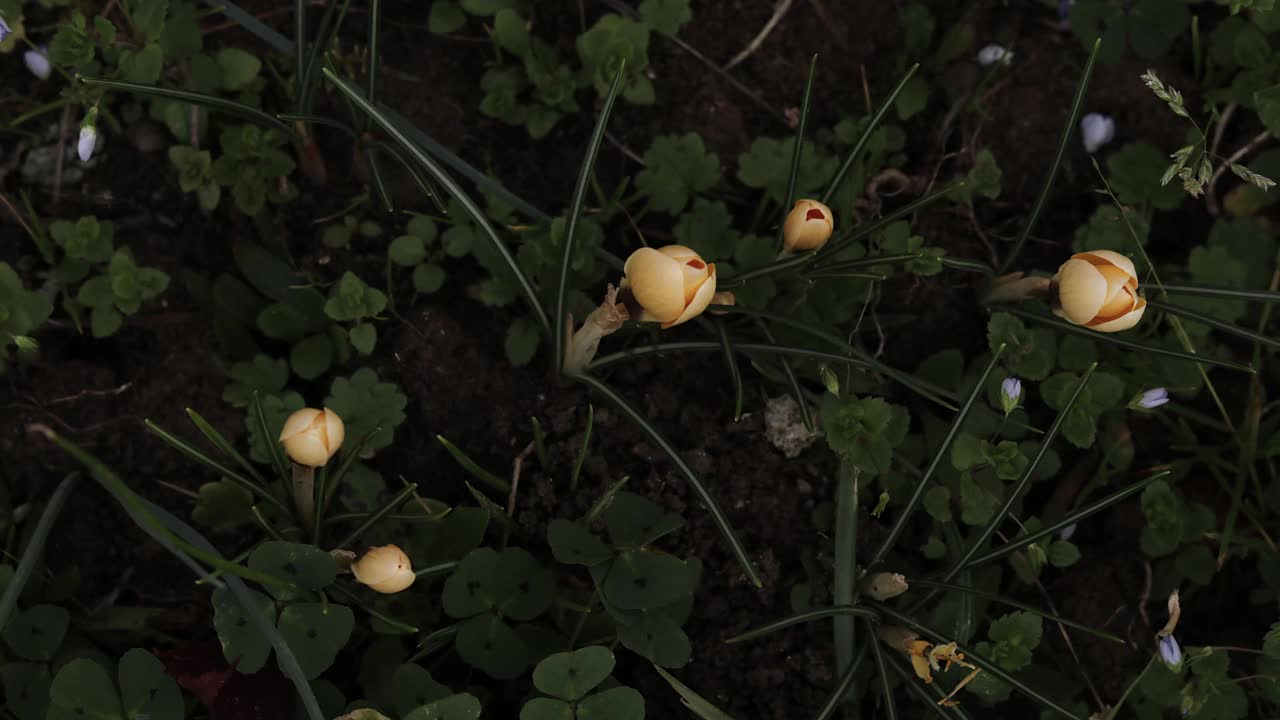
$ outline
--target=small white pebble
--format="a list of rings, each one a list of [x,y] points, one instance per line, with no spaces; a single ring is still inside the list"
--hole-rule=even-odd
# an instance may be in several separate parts
[[[810,433],[804,425],[799,404],[790,395],[769,399],[766,405],[764,420],[766,436],[770,443],[788,458],[795,458],[816,441],[820,433]]]

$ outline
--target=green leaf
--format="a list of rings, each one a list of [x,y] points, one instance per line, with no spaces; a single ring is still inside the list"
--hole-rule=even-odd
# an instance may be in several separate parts
[[[325,314],[331,319],[341,322],[353,321],[368,317],[374,317],[386,307],[386,298],[384,293],[369,286],[352,272],[347,271],[333,287],[324,307]]]
[[[444,612],[453,618],[467,618],[484,612],[494,607],[496,602],[491,589],[496,580],[498,553],[490,548],[481,548],[471,552],[459,562],[457,567],[444,584],[442,599]]]
[[[639,621],[619,628],[618,637],[623,646],[649,660],[659,666],[673,669],[683,667],[690,662],[692,655],[692,647],[687,635],[675,621],[664,612],[648,612]]]
[[[9,648],[19,657],[28,660],[47,661],[52,659],[61,645],[69,626],[70,616],[67,610],[56,605],[40,604],[29,608],[14,616],[3,629],[3,636]]]
[[[176,683],[166,672],[164,664],[149,652],[135,648],[125,653],[119,661],[119,678],[125,716],[132,719],[145,720],[182,720],[185,713],[183,698]]]
[[[924,78],[917,75],[908,79],[895,99],[895,107],[900,120],[907,120],[919,113],[927,106],[930,90],[928,83]]]
[[[406,418],[404,411],[408,400],[394,383],[380,381],[376,372],[369,368],[361,368],[348,378],[336,378],[331,385],[329,396],[325,399],[325,406],[331,408],[344,419],[348,437],[361,438],[373,432],[365,446],[365,452],[371,455],[390,445],[394,436],[394,431]]]
[[[169,6],[169,0],[127,0],[124,4],[128,11],[128,19],[137,31],[150,39],[159,38],[165,26],[165,19]]]
[[[682,683],[676,678],[659,667],[654,668],[680,696],[685,707],[702,720],[734,720],[732,718],[687,686]]]
[[[692,584],[686,564],[676,557],[644,550],[630,550],[620,553],[610,566],[602,587],[602,592],[610,603],[623,610],[643,610],[654,609],[670,604],[689,592]]]
[[[575,712],[573,706],[561,700],[546,698],[534,698],[525,704],[520,713],[520,720],[575,720]]]
[[[592,646],[573,651],[554,654],[541,661],[535,668],[533,674],[533,684],[541,693],[569,701],[579,700],[594,689],[610,675],[615,665],[613,653],[606,647]]]
[[[523,316],[515,319],[509,327],[506,336],[504,348],[507,359],[512,365],[523,367],[531,361],[535,354],[542,337],[542,329],[538,322],[531,317]]]
[[[673,230],[676,239],[679,243],[692,249],[709,262],[734,259],[738,235],[732,228],[733,219],[726,205],[719,201],[711,201],[701,197],[696,197],[691,209],[680,216]]]
[[[643,720],[645,716],[645,703],[642,695],[632,687],[620,686],[593,695],[583,700],[577,707],[577,720]]]
[[[159,43],[152,42],[137,50],[126,49],[121,52],[119,66],[123,80],[134,83],[149,85],[156,83],[160,76],[163,66],[163,51]]]
[[[679,214],[687,204],[690,197],[705,192],[718,183],[720,178],[720,161],[716,154],[707,152],[701,137],[695,133],[688,133],[682,136],[670,135],[656,137],[644,157],[646,167],[636,177],[636,188],[648,196],[653,209],[673,215]]]
[[[1047,552],[1047,556],[1050,563],[1056,567],[1063,568],[1069,567],[1074,565],[1081,559],[1081,554],[1078,548],[1072,543],[1062,540],[1055,540],[1049,546]]]
[[[557,517],[549,523],[547,533],[548,543],[556,560],[561,563],[580,565],[590,567],[606,561],[613,557],[613,552],[608,546],[586,527],[581,524]]]
[[[443,268],[433,263],[424,263],[417,266],[413,271],[412,278],[415,290],[420,293],[429,294],[437,292],[443,285],[446,279],[446,274]]]
[[[936,521],[940,523],[950,522],[952,518],[951,503],[951,492],[944,486],[939,485],[929,489],[923,497],[923,506],[927,513]],[[953,463],[955,455],[955,448],[959,445],[963,435],[953,444]]]
[[[229,374],[230,378],[223,391],[223,399],[238,408],[249,407],[255,392],[263,396],[279,393],[284,389],[287,383],[289,370],[288,364],[283,360],[258,353],[251,361],[239,362],[232,365]]]
[[[1253,99],[1257,107],[1258,117],[1265,127],[1273,134],[1280,134],[1280,85],[1275,85],[1255,92]]]
[[[1052,370],[1056,346],[1056,336],[1050,331],[1042,329],[1032,330],[1027,329],[1020,319],[1008,313],[996,312],[991,315],[987,329],[988,345],[993,351],[1003,344],[1007,346],[1005,355],[1006,365],[1013,374],[1032,380],[1044,380]]]
[[[638,7],[638,11],[642,19],[662,35],[675,36],[681,27],[692,19],[692,12],[689,6],[689,0],[643,0]]]
[[[390,691],[394,710],[401,715],[406,715],[416,708],[449,697],[452,693],[448,687],[436,681],[426,669],[414,663],[403,663],[396,668],[391,678]]]
[[[307,679],[314,679],[331,666],[339,653],[346,644],[354,627],[354,614],[348,607],[331,603],[300,603],[287,606],[280,614],[278,628],[295,654]]]
[[[967,177],[967,183],[963,191],[971,192],[971,197],[977,195],[991,199],[997,199],[1001,192],[1001,183],[1002,173],[993,154],[988,148],[984,148],[976,154],[974,164]]]
[[[428,20],[428,27],[430,32],[436,34],[447,34],[455,32],[463,27],[466,21],[465,15],[455,0],[433,0]]]
[[[637,494],[623,491],[615,494],[608,507],[604,510],[603,519],[613,545],[622,548],[636,548],[650,544],[662,537],[683,527],[685,523],[683,518],[677,514],[665,512],[662,508],[646,498]]]
[[[248,561],[249,567],[288,581],[308,590],[319,590],[333,583],[336,578],[337,570],[336,562],[330,554],[314,546],[296,543],[276,541],[267,541],[258,546],[250,555]]]
[[[195,522],[206,527],[221,529],[227,529],[253,521],[254,517],[252,512],[253,496],[249,491],[225,480],[201,484],[195,507],[192,511],[192,517]]]
[[[211,595],[214,612],[214,626],[222,646],[223,654],[227,661],[241,673],[252,674],[263,668],[271,651],[270,640],[259,631],[253,620],[231,591],[225,588],[219,588]],[[271,598],[255,591],[249,590],[258,612],[272,625],[275,621],[275,607]]]
[[[375,326],[370,323],[361,323],[349,329],[348,334],[349,339],[353,347],[362,354],[367,355],[371,354],[375,348],[377,337],[377,332]]]
[[[107,670],[92,660],[85,658],[78,658],[69,662],[60,669],[51,686],[49,720],[68,720],[79,719],[100,720],[123,720],[119,696]]]
[[[388,256],[391,262],[402,267],[413,267],[422,262],[426,256],[426,247],[423,239],[415,235],[405,235],[397,238],[388,246]]]
[[[838,397],[829,395],[824,396],[821,408],[829,446],[863,471],[872,474],[882,474],[889,470],[894,449],[905,437],[909,418],[906,409],[891,405],[880,398],[872,397],[860,399],[852,395]]]
[[[555,590],[555,579],[530,553],[520,548],[507,548],[498,555],[494,576],[489,585],[496,607],[504,616],[517,621],[530,621],[548,610],[554,600]]]
[[[1004,669],[1011,672],[1019,670],[1030,664],[1033,650],[1039,645],[1042,635],[1043,621],[1041,617],[1032,613],[1019,611],[1004,615],[992,623],[988,632],[989,636],[996,644],[984,655]]]
[[[477,720],[480,716],[482,707],[478,699],[469,694],[460,694],[436,701],[417,709],[405,716],[403,720]]]
[[[749,150],[738,157],[738,178],[744,184],[750,187],[766,190],[770,199],[777,204],[785,202],[791,160],[795,144],[795,137],[789,137],[782,140],[770,138],[756,138]],[[839,161],[834,157],[820,151],[814,143],[806,141],[802,147],[801,162],[795,189],[798,198],[810,195],[827,184],[836,171]]]
[[[468,664],[499,680],[512,679],[522,674],[529,664],[528,650],[520,636],[498,617],[490,613],[483,613],[458,624],[455,646],[462,659]]]
[[[47,712],[50,701],[51,678],[47,664],[43,663],[8,662],[0,667],[0,677],[8,709],[15,714],[18,720],[46,720]]]
[[[529,34],[524,20],[514,11],[510,9],[504,9],[494,15],[492,37],[498,46],[518,56],[523,57],[529,54]]]

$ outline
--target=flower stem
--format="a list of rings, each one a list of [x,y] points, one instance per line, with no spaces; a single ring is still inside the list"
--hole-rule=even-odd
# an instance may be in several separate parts
[[[315,479],[315,468],[294,463],[292,463],[292,487],[296,510],[304,531],[313,527],[315,518],[315,495],[314,491]]]

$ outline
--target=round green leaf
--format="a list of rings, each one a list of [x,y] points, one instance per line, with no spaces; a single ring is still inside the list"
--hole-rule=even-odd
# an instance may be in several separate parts
[[[624,646],[660,666],[668,668],[678,668],[687,665],[691,658],[691,645],[687,636],[678,624],[664,613],[651,613],[645,615],[640,621],[628,626],[620,627],[619,638]]]
[[[555,586],[554,577],[528,552],[520,548],[507,548],[499,555],[493,587],[493,597],[497,598],[496,607],[507,617],[521,621],[531,620],[544,612],[554,600]]]
[[[427,670],[414,663],[402,663],[393,673],[390,691],[392,698],[392,708],[401,716],[408,714],[414,709],[448,697],[453,693],[448,687],[435,681]]]
[[[557,561],[566,564],[582,565],[589,567],[606,561],[613,556],[612,550],[590,530],[581,524],[558,517],[548,525],[548,542]]]
[[[446,34],[454,32],[462,28],[466,21],[466,16],[455,0],[435,0],[432,4],[428,22],[429,31],[435,34]]]
[[[577,710],[577,720],[643,720],[645,716],[645,706],[643,696],[632,687],[620,686],[588,697],[579,704]]]
[[[120,701],[113,683],[106,669],[92,660],[80,657],[66,664],[58,673],[51,686],[50,693],[51,706],[48,720],[61,720],[75,718],[95,720],[122,720]]]
[[[459,694],[432,703],[417,709],[405,716],[404,720],[478,720],[482,709],[478,699],[469,694]]]
[[[19,720],[46,720],[51,682],[48,666],[42,663],[12,662],[0,667],[0,677],[8,709],[14,713]]]
[[[415,290],[420,293],[429,294],[436,292],[442,287],[446,279],[446,274],[443,268],[433,263],[422,263],[415,268],[412,277]]]
[[[242,89],[256,78],[261,68],[261,61],[254,55],[238,48],[225,48],[217,53],[216,60],[222,71],[222,84],[224,90],[235,91]]]
[[[370,323],[361,323],[351,328],[348,332],[349,339],[353,347],[362,354],[367,355],[371,354],[376,346],[377,334],[375,326]]]
[[[628,547],[637,547],[651,543],[663,536],[684,526],[684,519],[678,515],[665,513],[663,509],[648,499],[636,494],[624,491],[618,493],[602,516],[612,542],[615,546]]]
[[[46,604],[31,607],[17,615],[4,629],[3,635],[7,644],[19,657],[29,660],[46,661],[51,660],[61,644],[68,628],[70,618],[68,612],[62,607]]]
[[[288,581],[310,590],[317,590],[329,585],[335,580],[337,571],[336,561],[331,555],[314,546],[302,544],[277,541],[267,541],[258,546],[252,553],[248,560],[249,567]]]
[[[464,661],[499,680],[513,679],[523,673],[528,664],[528,651],[519,635],[494,614],[482,614],[467,620],[459,625],[455,641],[456,649]]]
[[[609,649],[599,646],[591,646],[574,651],[554,654],[539,663],[533,673],[534,686],[544,694],[575,702],[595,688],[609,676],[615,665],[615,658]]]
[[[125,714],[130,718],[144,718],[148,720],[181,720],[184,716],[184,703],[180,692],[175,682],[165,671],[163,663],[146,650],[135,648],[125,653],[119,664],[119,678]]]
[[[624,610],[640,610],[656,608],[675,601],[687,593],[690,588],[690,577],[684,562],[672,556],[644,550],[632,550],[621,553],[610,569],[603,586],[603,591],[611,603]]]
[[[299,377],[309,380],[317,378],[330,368],[333,361],[334,349],[333,344],[327,334],[319,333],[302,339],[293,346],[290,353],[290,364],[294,371]]]
[[[214,590],[212,597],[214,612],[214,625],[220,641],[225,659],[241,673],[252,674],[263,668],[271,650],[270,640],[259,631],[250,614],[231,591],[225,588]],[[263,615],[268,623],[275,624],[275,607],[271,598],[255,591],[249,590],[254,602],[254,609]]]
[[[318,676],[332,665],[338,653],[346,644],[354,627],[354,615],[350,608],[337,604],[304,603],[287,606],[280,614],[278,628],[295,654],[307,678],[312,679]]]
[[[426,249],[423,239],[415,235],[404,235],[393,240],[388,247],[388,257],[393,263],[402,267],[413,267],[422,262],[426,256]]]
[[[476,615],[492,608],[495,604],[490,590],[495,579],[498,559],[497,552],[489,548],[480,548],[471,552],[461,560],[454,572],[445,582],[442,599],[445,612],[452,618],[464,618]]]
[[[526,703],[520,712],[520,720],[574,720],[575,716],[573,707],[564,701],[547,698],[535,698]]]

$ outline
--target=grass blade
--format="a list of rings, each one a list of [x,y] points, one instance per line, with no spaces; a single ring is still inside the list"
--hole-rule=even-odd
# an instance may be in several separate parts
[[[1001,311],[1064,331],[1080,335],[1104,342],[1108,342],[1124,348],[1141,352],[1168,357],[1250,373],[1256,372],[1252,367],[1196,354],[1173,350],[1121,339],[1113,333],[1101,333],[1038,313],[1030,312],[1013,306],[1001,307]]]
[[[1089,83],[1101,46],[1100,37],[1094,43],[1079,82],[1066,123],[1063,128],[1055,155],[1048,169],[1041,189],[1012,249],[1001,265],[999,274],[1005,274],[1016,260],[1026,243],[1048,199],[1071,137],[1075,131],[1083,105]]]
[[[1170,295],[1180,295],[1226,299],[1234,299],[1267,303],[1275,303],[1280,302],[1280,292],[1265,290],[1259,290],[1193,285],[1177,285],[1161,284],[1161,290]]]
[[[368,529],[399,507],[415,493],[417,487],[417,483],[411,483],[371,514],[358,526],[351,531],[342,541],[335,546],[336,549],[346,549],[353,543]]]
[[[576,490],[584,462],[586,458],[594,423],[594,406],[589,404],[587,426],[584,435],[583,441],[575,461],[570,480],[570,491]]]
[[[913,578],[909,582],[914,586],[929,588],[938,591],[951,592],[975,596],[989,600],[1034,614],[1052,622],[1076,629],[1096,637],[1116,643],[1124,644],[1124,640],[1116,636],[1061,617],[1032,606],[998,594],[986,592],[967,585]]]
[[[874,627],[869,620],[864,620],[865,631],[877,669],[881,684],[881,694],[885,707],[885,717],[889,720],[897,720],[897,711],[892,687],[891,687],[880,641],[876,638]]]
[[[993,276],[995,271],[992,267],[981,261],[963,258],[943,256],[938,259],[941,264],[946,267],[963,271],[976,273],[988,276]]]
[[[972,558],[990,539],[1029,484],[1040,462],[1047,453],[1058,434],[1066,418],[1085,388],[1097,366],[1096,361],[1088,369],[1081,378],[1068,401],[1061,409],[1041,443],[1037,453],[1025,469],[1021,477],[999,510],[995,513],[969,545],[968,548],[945,575],[943,581],[949,582],[966,567]]]
[[[280,53],[286,55],[290,55],[294,53],[295,44],[286,37],[268,26],[251,13],[245,10],[234,3],[222,0],[200,0],[206,5],[221,12],[229,19],[238,24]]]
[[[792,615],[783,618],[725,640],[725,644],[734,644],[756,639],[793,626],[839,616],[859,617],[868,619],[879,620],[879,614],[868,608],[859,606],[843,605],[810,610]]]
[[[1150,483],[1168,476],[1172,472],[1167,470],[1155,474],[1128,487],[1098,500],[1033,533],[1018,538],[986,554],[968,561],[967,566],[974,567],[1001,558],[1065,528],[1083,520],[1122,501],[1146,488]]]
[[[608,121],[617,97],[627,65],[623,59],[620,63],[588,144],[568,210],[563,252],[558,277],[556,297],[552,320],[553,334],[552,355],[554,372],[562,372],[564,357],[564,348],[567,317],[565,307],[569,274],[576,234],[590,180],[593,174],[597,156],[605,134]]]
[[[816,715],[813,720],[829,720],[840,706],[845,702],[854,683],[859,668],[868,651],[867,645],[864,643],[853,663],[841,677]]]
[[[909,215],[945,197],[952,192],[965,186],[965,181],[958,181],[951,185],[918,199],[895,210],[878,221],[864,226],[859,226],[851,228],[830,241],[818,251],[818,258],[830,257],[848,245],[871,235],[881,230],[900,219]]]
[[[459,202],[497,251],[519,285],[525,300],[545,330],[550,330],[550,325],[546,312],[540,304],[536,291],[512,254],[474,200],[425,152],[408,137],[399,126],[373,105],[356,89],[329,68],[324,68],[323,72],[337,88],[370,117],[443,187],[445,191]]]
[[[252,494],[262,498],[281,508],[285,507],[279,499],[267,492],[265,488],[239,472],[219,462],[170,432],[148,419],[144,421],[145,426],[161,439],[189,458],[205,466],[217,474],[229,480]]]
[[[20,560],[3,593],[0,597],[0,629],[5,626],[27,581],[42,557],[47,540],[58,517],[61,513],[80,477],[79,472],[73,472],[62,480],[51,495],[35,527],[26,543]]]
[[[907,254],[869,257],[829,264],[816,267],[813,272],[805,272],[805,277],[814,277],[816,273],[833,273],[866,267],[886,264],[903,263],[919,259],[924,256],[920,253],[911,253]]]
[[[815,252],[810,251],[796,254],[747,270],[739,274],[719,280],[717,284],[718,289],[727,290],[740,286],[749,280],[778,273],[805,265],[812,261],[816,256]]]
[[[265,480],[254,465],[233,447],[229,441],[199,414],[191,408],[184,409],[189,417],[206,438],[220,450],[234,459],[241,467],[245,469],[260,486],[265,486]]]
[[[822,204],[828,204],[832,196],[836,193],[861,152],[898,96],[919,68],[918,62],[910,68],[871,118],[861,137],[849,152],[821,199]]]
[[[834,606],[853,606],[855,599],[857,522],[859,513],[858,500],[860,469],[846,461],[841,461],[836,469],[838,473],[835,508],[834,573],[833,602]],[[833,626],[837,673],[844,673],[852,663],[855,627],[853,614],[840,614],[833,617]]]
[[[327,589],[338,594],[351,604],[360,607],[365,613],[397,630],[403,634],[417,634],[421,629],[396,620],[384,614],[369,606],[358,597],[340,584],[333,584]]]
[[[691,712],[702,720],[733,720],[733,718],[717,708],[711,703],[681,682],[661,667],[655,664],[652,668],[681,696],[682,702]]]
[[[531,420],[534,438],[535,453],[543,470],[549,472],[550,466],[546,452],[544,431],[539,420],[534,415]]]
[[[786,377],[790,389],[799,409],[803,425],[811,433],[815,432],[815,427],[807,399],[792,366],[790,361],[782,358],[779,363]],[[769,343],[776,345],[776,340],[766,323],[762,320],[757,320],[760,329]]]
[[[800,112],[797,124],[787,184],[782,206],[782,212],[784,221],[796,198],[796,186],[801,163],[803,144],[805,138],[818,57],[816,52],[812,57],[803,94]],[[777,233],[777,246],[780,251],[783,247],[783,237],[784,223],[780,222]]]
[[[340,131],[355,143],[360,141],[359,135],[353,128],[334,118],[322,116],[293,113],[277,113],[276,117],[286,123],[299,123],[329,127]]]
[[[1274,348],[1280,348],[1280,339],[1262,334],[1194,311],[1183,307],[1152,300],[1148,300],[1148,306],[1172,314],[1180,316],[1192,321]]]
[[[948,456],[951,444],[959,433],[969,412],[985,388],[988,377],[1001,358],[1006,347],[1003,343],[994,353],[992,359],[978,380],[956,416],[952,425],[925,472],[917,483],[908,501],[901,509],[892,527],[865,567],[872,568],[881,561],[897,540],[924,493],[929,481],[944,457]]]
[[[698,476],[669,442],[638,410],[606,383],[588,374],[582,374],[574,378],[606,398],[633,421],[671,460],[706,507],[717,527],[728,543],[732,552],[750,581],[758,588],[762,586],[762,582],[743,545],[714,498]]]
[[[290,140],[295,139],[295,135],[289,126],[270,114],[243,104],[214,96],[176,89],[89,77],[80,77],[81,82],[87,85],[151,96],[161,97],[205,107],[211,110],[237,115],[281,131]]]
[[[966,647],[965,652],[966,659],[985,672],[1006,683],[1046,709],[1053,711],[1071,720],[1082,720],[1056,702],[1030,687],[986,658],[975,653],[971,647]],[[918,621],[915,617],[901,613],[881,603],[871,602],[885,617],[933,638],[937,641],[946,637]]]
[[[735,423],[741,418],[744,399],[744,391],[742,375],[736,359],[734,348],[727,331],[725,324],[721,321],[714,322],[716,328],[719,341],[723,351],[728,371],[735,390],[735,406],[733,418]]]
[[[509,493],[511,489],[507,481],[480,466],[472,460],[460,449],[441,435],[436,435],[437,439],[461,467],[478,480],[503,493]]]
[[[302,104],[306,96],[306,76],[310,66],[307,60],[306,44],[307,8],[307,0],[294,0],[293,19],[293,46],[296,78],[295,93],[294,97],[299,103],[301,109],[305,109]]]
[[[673,352],[699,352],[723,350],[721,343],[713,341],[683,341],[677,342],[658,343],[625,350],[600,357],[588,365],[588,369],[596,369],[627,361],[634,358]],[[739,352],[748,353],[756,352],[786,356],[813,358],[830,362],[841,363],[867,370],[872,366],[863,360],[833,353],[797,348],[759,343],[736,343],[732,346]]]
[[[595,522],[603,512],[606,509],[611,505],[616,496],[626,485],[629,481],[629,475],[611,485],[583,517],[583,523],[589,525]]]
[[[270,430],[266,418],[261,402],[261,396],[255,390],[252,400],[253,419],[257,426],[259,436],[263,438],[268,447],[272,465],[275,469],[279,478],[287,484],[290,477],[290,469],[283,456],[278,440]]]

